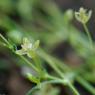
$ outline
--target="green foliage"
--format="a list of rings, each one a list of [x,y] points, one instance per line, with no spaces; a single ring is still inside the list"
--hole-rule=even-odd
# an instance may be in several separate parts
[[[1,3],[1,8],[3,9],[4,13],[2,13],[2,15],[0,19],[0,27],[2,27],[8,31],[5,32],[6,36],[6,37],[2,36],[2,34],[0,34],[0,45],[6,46],[9,49],[17,56],[19,57],[19,61],[15,60],[18,64],[22,59],[25,63],[24,65],[28,66],[37,73],[35,74],[27,73],[26,77],[32,82],[36,83],[37,85],[33,88],[32,89],[28,95],[58,95],[59,90],[58,89],[51,86],[51,90],[47,94],[47,88],[48,90],[50,86],[46,84],[53,84],[53,83],[57,84],[61,84],[70,88],[74,95],[80,95],[80,94],[74,85],[75,80],[79,83],[92,94],[95,95],[95,91],[94,87],[89,83],[91,82],[95,83],[95,77],[94,73],[95,61],[94,57],[95,57],[94,43],[90,35],[87,27],[86,24],[89,20],[92,12],[90,11],[87,13],[86,9],[80,8],[79,12],[75,12],[75,16],[78,21],[82,23],[87,34],[88,35],[86,35],[82,33],[77,29],[75,27],[71,22],[73,19],[74,13],[72,9],[70,9],[65,12],[61,12],[59,8],[56,5],[56,4],[50,1],[46,1],[42,0],[41,1],[33,0],[17,0],[19,1],[13,0],[9,0],[10,2],[5,2],[5,0]],[[84,64],[80,65],[74,69],[65,63],[65,61],[60,59],[61,58],[57,58],[57,55],[53,56],[52,51],[61,43],[65,43],[63,42],[68,41],[75,51],[75,53],[83,59],[85,59]],[[14,8],[19,15],[21,19],[20,23],[16,21],[9,17],[4,9],[5,7],[9,10],[11,10],[6,12],[11,13],[15,11],[13,11]],[[52,72],[49,72],[46,67],[48,65],[52,68]],[[32,94],[32,91],[36,88],[35,94]],[[19,44],[21,47],[21,49],[16,48]],[[10,3],[14,4],[14,2],[17,4],[10,6]],[[89,72],[88,73],[87,68],[89,68]],[[42,89],[41,90],[42,86],[45,89]],[[5,38],[8,37],[8,40]],[[36,90],[39,88],[40,90]],[[12,7],[12,9],[9,8]],[[13,56],[10,57],[13,58]],[[68,91],[70,91],[69,88]],[[87,42],[89,41],[90,43]],[[39,46],[40,43],[40,48]]]

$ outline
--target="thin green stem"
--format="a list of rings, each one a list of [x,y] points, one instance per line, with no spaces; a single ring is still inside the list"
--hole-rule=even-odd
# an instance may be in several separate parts
[[[26,94],[29,95],[31,95],[33,92],[34,91],[37,89],[40,89],[41,86],[47,84],[54,84],[52,83],[60,84],[58,83],[64,84],[64,80],[54,77],[49,75],[48,78],[53,79],[49,81],[50,80],[46,81],[45,81],[41,83],[29,91],[30,92]],[[73,85],[70,83],[69,82],[68,87],[70,87],[73,91],[74,95],[80,95]]]
[[[94,95],[95,95],[95,89],[92,85],[88,83],[89,82],[85,80],[80,76],[79,75],[76,79],[76,81],[78,81],[81,85],[85,86],[83,87],[85,88],[91,93]],[[64,65],[60,63],[61,65],[61,67],[64,67],[62,65]],[[70,69],[69,66],[68,69]],[[56,60],[57,60],[57,59],[56,58]],[[64,70],[63,69],[63,71],[64,71]]]
[[[44,59],[56,72],[60,77],[64,78],[63,73],[57,68],[55,62],[54,64],[54,59],[53,61],[49,55],[48,57],[48,54],[44,52],[43,52],[41,49],[38,53],[40,57]]]
[[[73,85],[73,84],[70,83],[70,82],[66,84],[68,85],[66,86],[70,87],[74,94],[75,95],[81,95],[79,93]],[[54,76],[48,75],[48,78],[55,80],[58,80],[58,84],[60,82],[61,83],[62,81],[63,86],[65,84],[65,80],[63,79],[58,78]]]
[[[48,79],[58,80],[62,80],[59,78],[48,74],[46,75]]]
[[[90,85],[87,81],[82,78],[78,76],[76,79],[79,83],[83,85],[86,89],[94,95],[95,95],[95,88]]]
[[[38,72],[40,71],[29,61],[23,56],[18,55],[20,56],[19,57],[23,60],[33,69]]]
[[[61,77],[63,78],[63,82],[62,80],[63,84],[65,84],[64,77],[64,73],[59,70],[56,66],[56,64],[54,64],[54,60],[53,62],[49,55],[45,53],[42,51],[38,53],[41,55],[39,56],[43,57],[43,59],[47,61],[52,68],[56,71],[56,74],[57,72],[60,76]],[[80,95],[73,85],[71,83],[67,84],[69,83],[66,84],[72,89],[75,94],[76,95]],[[51,78],[52,78],[52,77],[51,76]],[[54,78],[54,77],[53,76],[53,78]]]
[[[92,51],[93,47],[93,41],[89,31],[86,25],[87,24],[83,24],[83,26],[85,30],[85,31],[87,34],[89,41],[91,48]]]
[[[1,39],[8,45],[10,45],[10,43],[6,40],[4,36],[3,37],[1,33],[0,35]]]
[[[47,81],[42,82],[33,88],[31,89],[30,90],[26,95],[32,95],[34,91],[38,89],[39,90],[40,89],[42,85],[53,84],[57,83],[55,84],[63,83],[63,82],[59,80],[58,82],[58,78],[57,80],[53,80]]]
[[[94,91],[95,90],[94,87],[91,86],[86,80],[84,80],[82,77],[79,76],[78,78],[75,79],[80,83],[81,83],[81,85],[83,85],[89,92],[92,93],[93,95],[95,95],[95,91]],[[57,59],[54,60],[59,63],[58,64],[60,64],[59,66],[61,66],[63,68],[63,72],[64,72],[64,63]],[[69,70],[70,71],[72,70],[68,66],[65,67],[67,68],[67,71]],[[47,57],[45,55],[40,55],[40,56],[43,56],[47,58],[43,60],[46,60],[48,62],[47,60],[48,60]],[[59,74],[60,72],[59,71],[57,71],[57,69],[56,69],[53,66],[52,67]],[[61,72],[61,76],[64,76],[64,73]],[[50,57],[48,54],[45,53],[49,57]],[[52,58],[49,58],[50,61]],[[44,51],[41,51],[41,52],[44,52]],[[90,87],[90,90],[89,87]],[[56,65],[54,64],[54,65]],[[47,59],[47,60],[46,59]],[[53,61],[54,62],[54,61]],[[50,64],[50,63],[49,63]],[[51,63],[52,64],[52,63]],[[65,69],[66,70],[66,69]],[[64,78],[64,77],[63,77]],[[64,83],[64,82],[63,82]],[[71,85],[70,85],[71,86]],[[72,85],[73,86],[73,85]],[[71,87],[70,87],[71,88]],[[76,92],[75,93],[76,93]],[[79,95],[79,94],[78,95]]]
[[[52,56],[50,56],[52,60],[55,60],[53,61],[57,64],[55,65],[58,66],[60,70],[62,70],[64,72],[71,71],[69,68],[63,61],[59,60],[57,60],[59,59]]]
[[[79,93],[74,86],[70,83],[67,85],[71,88],[74,93],[74,95],[81,95]]]
[[[35,65],[38,69],[40,74],[41,73],[42,75],[43,69],[42,71],[43,68],[42,67],[40,58],[36,55],[34,55],[36,56],[32,58],[35,63]]]

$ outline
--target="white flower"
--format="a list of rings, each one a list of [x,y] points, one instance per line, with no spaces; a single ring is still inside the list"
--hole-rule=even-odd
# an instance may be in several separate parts
[[[75,18],[80,22],[84,24],[88,22],[91,17],[92,13],[92,11],[91,10],[87,12],[87,10],[81,7],[79,10],[79,12],[75,12]]]
[[[22,49],[24,49],[26,51],[31,50],[33,48],[33,44],[26,38],[23,39],[23,44],[21,45]]]
[[[24,38],[23,40],[23,44],[21,45],[22,49],[16,51],[16,54],[22,55],[26,55],[25,54],[29,57],[34,57],[35,55],[35,50],[38,48],[39,44],[39,40],[37,40],[34,44],[30,42],[27,38]]]

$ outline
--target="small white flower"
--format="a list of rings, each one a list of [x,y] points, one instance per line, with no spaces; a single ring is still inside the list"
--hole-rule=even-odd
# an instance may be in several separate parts
[[[37,40],[34,44],[30,42],[27,38],[24,38],[23,40],[23,44],[21,45],[22,49],[16,51],[16,54],[22,55],[26,55],[25,54],[29,57],[34,57],[35,55],[35,50],[38,48],[39,44],[39,40]]]
[[[26,50],[24,51],[31,50],[33,48],[33,44],[26,38],[23,39],[23,44],[21,45],[22,49]]]
[[[91,17],[92,13],[92,11],[91,10],[87,12],[87,10],[81,7],[79,10],[79,12],[75,12],[75,18],[80,22],[84,24],[88,22]]]

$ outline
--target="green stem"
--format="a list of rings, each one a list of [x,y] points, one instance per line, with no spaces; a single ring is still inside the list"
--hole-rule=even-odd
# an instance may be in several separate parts
[[[1,39],[8,45],[10,45],[10,43],[6,40],[4,36],[3,37],[1,33],[0,35]]]
[[[63,85],[65,84],[65,80],[63,79],[58,78],[50,75],[48,75],[48,78],[55,80],[59,80],[57,81],[61,83],[61,80]],[[74,93],[74,95],[80,95],[74,86],[69,82],[68,85],[68,87],[70,87]]]
[[[78,78],[76,78],[76,79],[79,83],[81,83],[81,85],[83,85],[89,92],[92,93],[93,95],[95,95],[95,91],[94,91],[95,90],[94,87],[91,86],[86,80],[83,79],[82,77],[79,76]],[[58,64],[61,64],[59,66],[63,68],[63,72],[64,72],[64,63],[57,59],[55,59],[56,62],[58,62]],[[51,57],[43,51],[40,51],[46,54],[46,56],[45,55],[40,55],[40,56],[43,56],[46,57],[46,59],[44,58],[43,59],[46,60],[48,63],[49,61],[47,61],[48,60],[46,56]],[[57,69],[55,69],[56,64],[53,63],[55,66],[51,66],[59,74],[61,72],[57,71]],[[70,71],[72,70],[67,65],[65,69],[66,70],[67,67],[67,71],[69,70]],[[63,76],[65,74],[61,73],[61,76]],[[70,84],[69,87],[71,88],[73,85],[71,86]],[[52,60],[52,58],[49,58],[49,60]],[[49,63],[51,65],[52,63]],[[79,95],[79,94],[76,94]],[[54,62],[54,60],[53,61]],[[47,59],[47,60],[46,59]],[[57,68],[57,67],[56,68]],[[64,77],[63,77],[64,78]],[[74,89],[73,89],[74,90]],[[75,93],[76,93],[76,92]]]
[[[55,60],[53,61],[57,64],[55,65],[58,66],[60,70],[62,70],[64,72],[71,71],[69,68],[63,61],[59,60],[58,59],[58,58],[51,56],[50,56],[52,60]]]
[[[91,48],[92,51],[93,47],[93,41],[89,31],[86,25],[87,24],[83,24],[83,26],[85,30],[85,31],[87,34],[89,41]]]
[[[95,95],[95,89],[92,85],[88,83],[89,82],[85,80],[80,76],[79,75],[76,79],[83,87],[84,85],[84,89],[85,88],[91,93],[94,95]],[[62,67],[63,63],[62,65],[61,63],[63,62],[60,63],[61,65],[62,68],[63,66]],[[70,69],[69,66],[68,69]],[[56,58],[56,60],[57,60],[57,59]],[[64,70],[63,69],[63,71],[64,71]]]
[[[90,92],[94,95],[95,95],[95,88],[90,85],[87,81],[82,78],[78,76],[76,80],[81,84]]]
[[[64,84],[64,80],[63,80],[59,78],[48,75],[48,78],[53,79],[49,81],[49,80],[41,83],[32,89],[31,89],[27,95],[31,95],[33,92],[35,90],[41,87],[41,85],[50,84],[54,84],[52,83],[60,84],[58,83],[63,84]],[[74,94],[75,95],[80,95],[73,85],[70,83],[69,82],[68,87],[69,87],[73,90]]]
[[[47,61],[52,68],[56,71],[56,74],[57,72],[60,76],[61,77],[63,78],[63,82],[62,80],[63,84],[65,84],[64,80],[64,76],[63,72],[60,71],[56,66],[56,64],[54,64],[54,60],[53,62],[49,55],[42,51],[40,52],[39,53],[39,54],[43,59]],[[67,84],[69,83],[66,84],[72,89],[75,94],[76,95],[80,95],[73,85],[71,83]]]
[[[48,54],[41,50],[38,52],[38,53],[40,57],[44,59],[56,72],[60,77],[64,78],[63,75],[63,73],[57,68],[55,62],[54,64],[54,59],[53,61],[49,55],[48,57]]]
[[[41,60],[40,59],[36,54],[35,57],[32,58],[35,63],[36,67],[40,70],[38,71],[42,71]]]
[[[33,69],[38,72],[40,71],[29,61],[23,56],[18,55],[20,56],[19,57],[23,60]]]
[[[47,75],[47,79],[59,80],[62,80],[60,78],[47,74],[46,77]]]
[[[74,95],[81,95],[79,93],[71,83],[68,84],[68,85],[72,90],[74,93]]]
[[[30,90],[26,95],[32,95],[34,91],[38,89],[39,90],[40,89],[42,85],[53,84],[57,83],[55,84],[64,83],[61,81],[55,80],[51,80],[49,81],[45,81],[43,82],[31,89]]]

